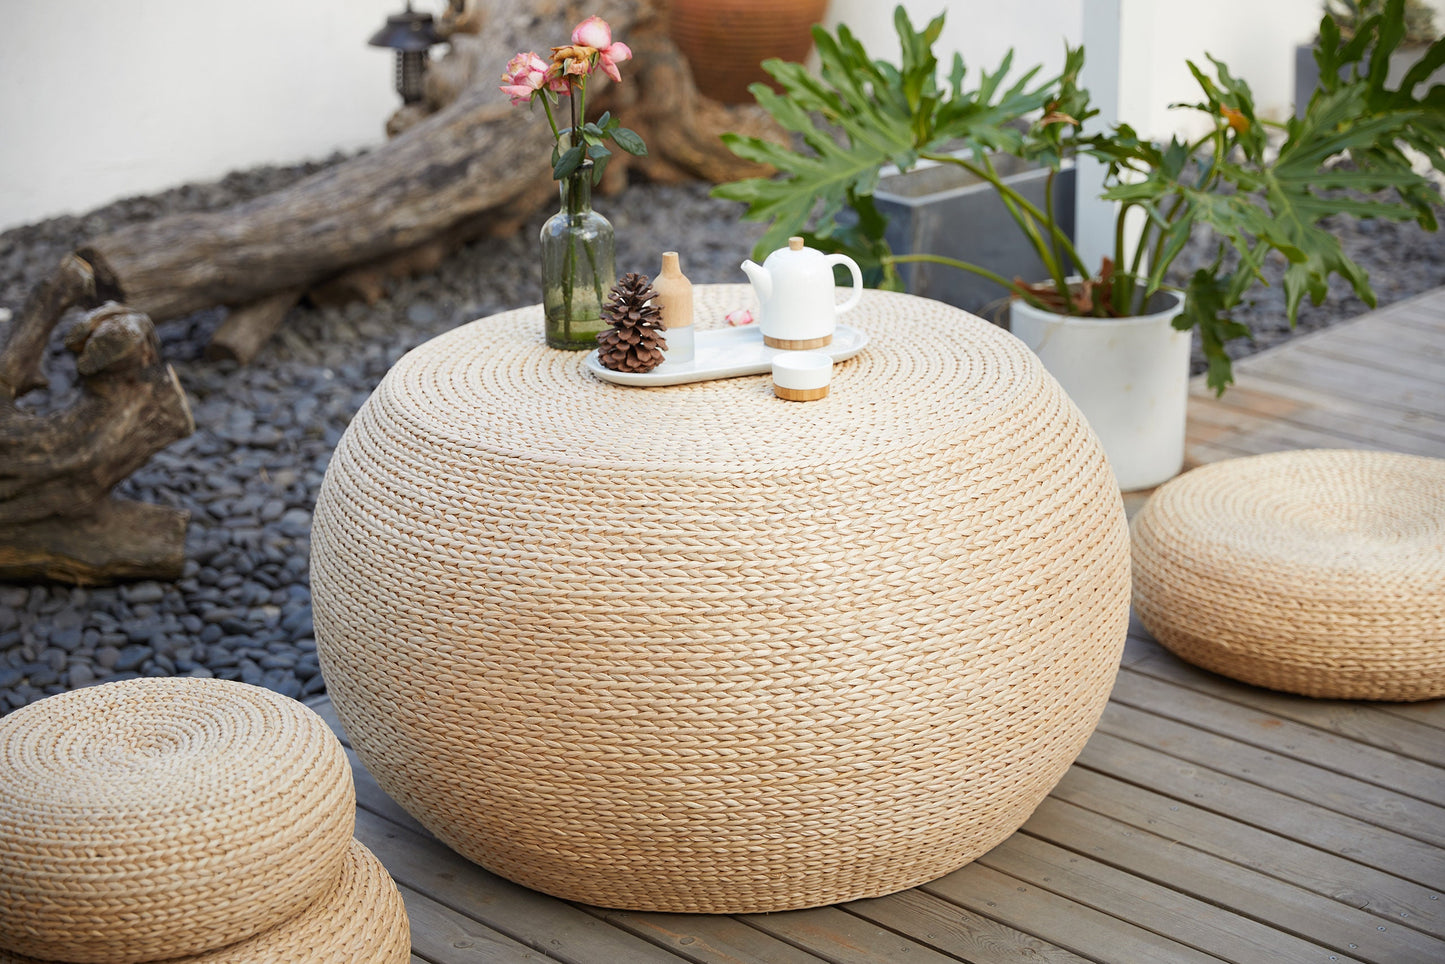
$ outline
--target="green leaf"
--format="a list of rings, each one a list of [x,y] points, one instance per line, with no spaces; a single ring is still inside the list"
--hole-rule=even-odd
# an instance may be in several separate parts
[[[605,170],[613,155],[611,151],[601,143],[590,145],[587,150],[587,156],[594,162],[593,177],[593,184],[599,184]]]
[[[583,151],[581,145],[574,145],[561,154],[553,169],[553,180],[562,180],[574,173],[579,167],[583,159]]]
[[[1248,328],[1228,317],[1227,312],[1237,303],[1230,299],[1231,277],[1218,275],[1221,260],[1217,257],[1212,267],[1195,270],[1186,288],[1183,310],[1173,323],[1174,327],[1181,330],[1196,328],[1200,331],[1201,346],[1208,365],[1207,384],[1220,396],[1232,381],[1232,365],[1224,346],[1229,341],[1250,335]]]
[[[646,156],[647,148],[641,137],[628,128],[616,127],[612,132],[612,137],[618,147],[630,154],[636,156]]]

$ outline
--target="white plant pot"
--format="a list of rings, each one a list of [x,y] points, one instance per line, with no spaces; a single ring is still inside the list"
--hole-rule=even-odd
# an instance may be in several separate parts
[[[1146,316],[1112,319],[1079,318],[1056,315],[1015,300],[1010,307],[1011,331],[1034,351],[1082,412],[1099,439],[1123,492],[1147,488],[1166,482],[1183,468],[1191,332],[1174,330],[1171,323],[1184,307],[1180,293],[1159,291],[1149,307],[1159,309]]]

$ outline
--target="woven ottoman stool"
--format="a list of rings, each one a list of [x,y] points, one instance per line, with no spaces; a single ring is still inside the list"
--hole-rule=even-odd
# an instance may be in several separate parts
[[[1117,484],[1087,423],[1030,351],[1005,332],[943,303],[870,290],[846,318],[871,338],[865,352],[837,366],[828,398],[803,404],[777,399],[767,374],[642,389],[604,383],[583,368],[583,354],[545,348],[540,305],[481,320],[437,338],[403,357],[351,423],[328,468],[313,523],[312,572],[318,651],[334,706],[356,751],[384,789],[449,846],[496,873],[562,898],[638,910],[728,913],[774,911],[890,894],[953,871],[1013,834],[1070,766],[1097,723],[1115,676],[1128,624],[1128,534]],[[753,295],[745,285],[697,285],[699,339]]]
[[[1254,685],[1315,697],[1407,701],[1445,697],[1445,460],[1367,451],[1307,450],[1229,460],[1198,468],[1164,485],[1137,515],[1132,525],[1134,605],[1143,623],[1163,645],[1193,664]]]
[[[409,925],[401,895],[380,862],[359,842],[351,840],[338,878],[325,894],[293,918],[241,942],[196,955],[167,959],[163,964],[405,964],[410,958]],[[43,964],[47,962],[0,950],[0,964]]]
[[[298,703],[261,688],[217,680],[157,678],[113,683],[51,697],[0,719],[0,949],[46,960],[132,964],[194,955],[250,938],[296,917],[335,889],[349,858],[355,814],[354,790],[344,750],[321,718]]]

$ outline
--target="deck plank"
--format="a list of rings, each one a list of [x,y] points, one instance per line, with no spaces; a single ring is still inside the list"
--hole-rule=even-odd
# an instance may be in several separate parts
[[[1312,699],[1244,685],[1189,664],[1165,650],[1152,640],[1131,638],[1130,644],[1139,656],[1127,666],[1137,674],[1146,675],[1264,714],[1348,738],[1389,753],[1433,765],[1437,770],[1436,780],[1441,779],[1437,769],[1445,766],[1445,740],[1433,726],[1415,719],[1405,719],[1392,712],[1396,707],[1339,700]],[[1421,704],[1430,718],[1441,714],[1445,709],[1445,700]]]
[[[1202,928],[1191,944],[1233,960],[1320,961],[1320,948],[1370,961],[1445,960],[1445,941],[1395,919],[1381,932],[1382,917],[1200,850],[1177,839],[1141,829],[1061,800],[1048,798],[1025,826],[1024,833],[1061,848],[1083,848],[1081,854],[1111,867],[1107,875],[1096,870],[1071,885],[1096,898],[1101,887],[1130,894],[1132,899],[1168,906],[1140,881],[1150,881],[1189,897],[1175,902],[1190,919],[1186,922],[1159,921],[1172,936]],[[1018,836],[986,857],[985,862],[1012,853]],[[1054,880],[1066,879],[1054,869]]]
[[[682,959],[697,964],[818,964],[828,959],[817,956],[769,935],[736,918],[718,915],[703,915],[640,913],[583,907],[585,911],[629,932],[667,949]]]
[[[1406,926],[1445,939],[1445,909],[1434,890],[1319,848],[1194,805],[1190,798],[1171,796],[1077,766],[1068,772],[1050,798],[1111,819],[1118,823],[1222,859],[1383,919],[1375,925],[1405,922]]]
[[[1445,808],[1264,750],[1118,703],[1111,703],[1105,710],[1098,731],[1167,752],[1175,760],[1198,765],[1227,776],[1304,801],[1311,801],[1336,813],[1436,846],[1445,848]]]
[[[414,951],[439,964],[540,964],[550,959],[547,955],[527,947],[433,900],[426,895],[402,884],[399,889],[403,897],[411,924]]]
[[[1307,387],[1328,386],[1330,393],[1357,401],[1407,412],[1437,413],[1445,410],[1445,386],[1427,375],[1387,372],[1352,362],[1301,350],[1288,352],[1264,353],[1254,357],[1255,364],[1248,367],[1249,374],[1272,381]]]
[[[785,942],[804,949],[834,964],[895,964],[899,961],[921,964],[956,964],[957,959],[837,907],[821,907],[783,913],[747,915],[741,918],[752,926]]]
[[[1120,673],[1110,698],[1113,702],[1276,754],[1432,803],[1439,799],[1442,787],[1439,768],[1263,712],[1250,712],[1237,704],[1177,686],[1162,684],[1158,679],[1128,670]]]
[[[1217,905],[1190,895],[1187,889],[1164,884],[1142,872],[1166,870],[1159,863],[1127,864],[1128,871],[1068,849],[1034,834],[1018,834],[978,860],[981,864],[1073,900],[1080,904],[1151,930],[1203,952],[1229,960],[1265,960],[1278,964],[1314,964],[1322,958],[1321,945],[1303,940],[1283,930],[1242,916],[1234,910],[1240,898],[1251,895],[1249,889],[1223,890],[1227,902]],[[1089,837],[1066,832],[1063,839],[1074,844]],[[1313,897],[1315,911],[1328,902]],[[1349,941],[1339,941],[1333,949],[1339,953]],[[1127,851],[1122,855],[1139,859],[1138,851]],[[1340,952],[1340,961],[1359,960]],[[1296,891],[1306,902],[1314,896]],[[1197,888],[1202,881],[1190,880],[1188,886]],[[1437,950],[1445,950],[1445,944],[1434,942]],[[1081,824],[1067,830],[1090,829]],[[1048,825],[1046,812],[1039,823]]]
[[[1219,959],[1139,926],[988,867],[977,861],[957,871],[921,887],[923,891],[1001,921],[1089,959],[1147,964],[1193,964],[1197,962],[1214,962]]]
[[[855,901],[844,905],[849,911],[891,930],[908,936],[974,964],[1084,964],[1086,959],[1018,930],[935,897],[919,889],[915,889],[881,898]]]
[[[1437,890],[1445,889],[1445,864],[1441,851],[1412,838],[1306,800],[1185,760],[1180,760],[1159,749],[1135,743],[1101,730],[1094,734],[1076,763],[1136,785],[1152,788],[1220,814],[1226,814],[1282,836],[1335,853],[1380,870],[1404,876]]]

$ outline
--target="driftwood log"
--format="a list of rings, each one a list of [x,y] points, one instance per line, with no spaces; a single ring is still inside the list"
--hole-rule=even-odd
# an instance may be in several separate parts
[[[110,497],[111,489],[166,445],[193,432],[194,426],[186,398],[172,370],[161,359],[159,342],[150,318],[112,301],[96,306],[108,293],[82,258],[67,256],[52,277],[35,289],[11,327],[0,354],[0,579],[41,577],[80,583],[100,583],[129,578],[175,578],[181,573],[188,512]],[[53,328],[71,307],[94,308],[65,338],[81,377],[81,397],[68,408],[47,416],[24,411],[15,402],[20,393],[46,386],[40,363]]]
[[[515,52],[567,41],[572,26],[591,13],[601,14],[636,52],[618,86],[601,77],[588,108],[592,116],[609,107],[649,143],[649,155],[636,160],[618,152],[602,190],[621,188],[630,164],[654,180],[726,180],[760,172],[723,149],[717,136],[728,129],[764,134],[773,129],[757,107],[725,107],[698,95],[685,60],[667,38],[661,13],[666,0],[591,0],[585,4],[552,0],[478,0],[467,13],[482,29],[477,35],[453,34],[450,52],[431,73],[427,102],[392,119],[397,135],[378,149],[324,170],[280,191],[216,212],[181,214],[132,225],[92,240],[77,252],[122,301],[159,322],[220,304],[237,314],[222,331],[212,355],[247,361],[280,322],[292,300],[319,286],[375,298],[382,278],[412,268],[479,236],[510,233],[556,195],[546,162],[552,141],[541,111],[512,107],[498,88],[501,69]]]

